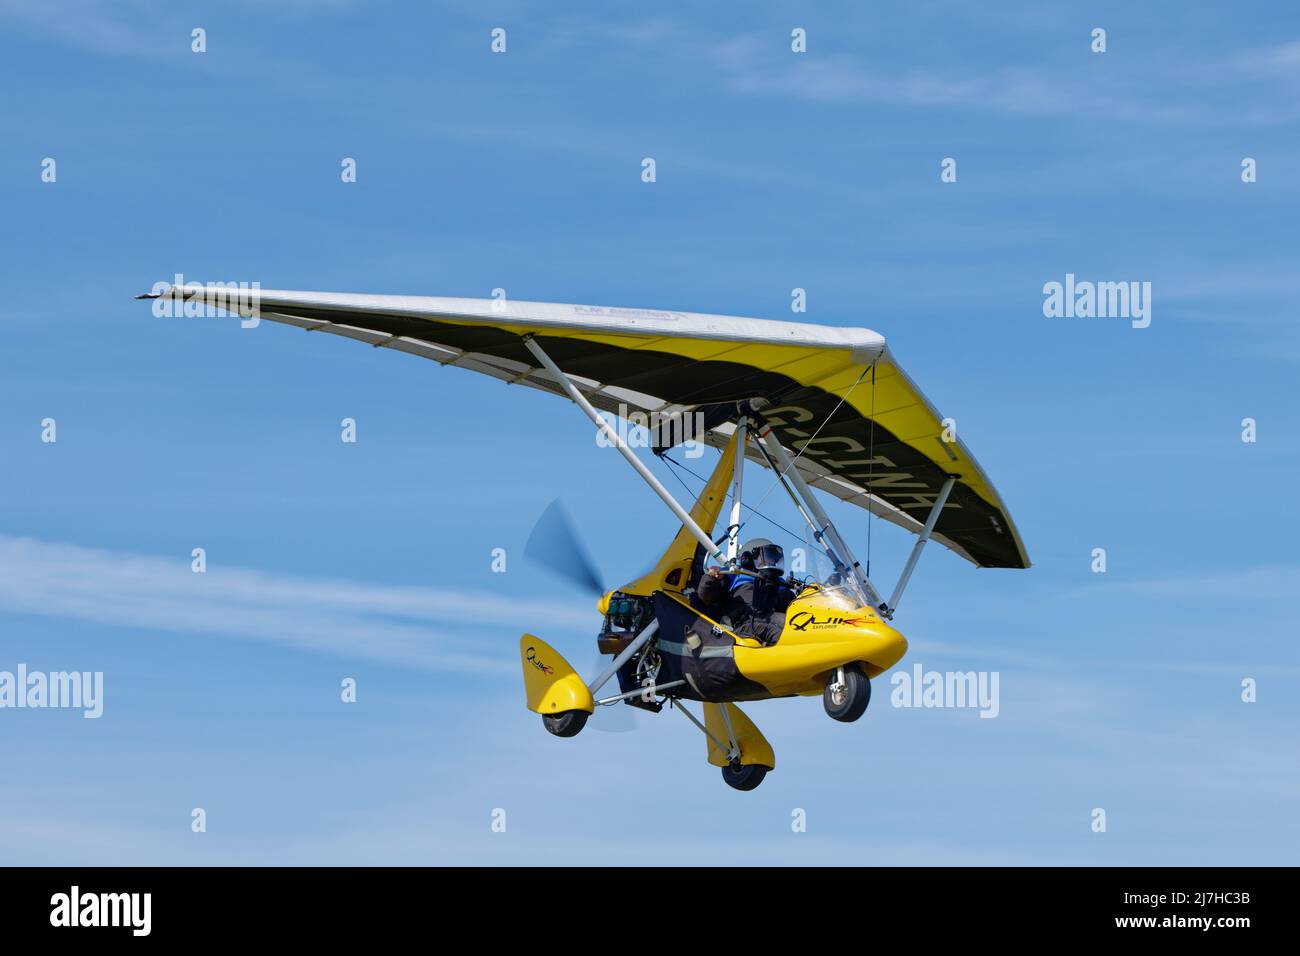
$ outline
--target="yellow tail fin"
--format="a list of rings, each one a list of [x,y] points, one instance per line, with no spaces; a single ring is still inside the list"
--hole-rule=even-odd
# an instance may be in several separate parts
[[[520,649],[527,705],[528,709],[541,714],[556,714],[572,710],[580,710],[591,714],[594,710],[594,700],[582,679],[565,659],[547,643],[532,635],[525,634],[521,637]]]

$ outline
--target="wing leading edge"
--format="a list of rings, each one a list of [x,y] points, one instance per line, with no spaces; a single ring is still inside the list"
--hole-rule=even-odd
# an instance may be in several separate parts
[[[252,300],[232,299],[227,290],[190,285],[169,287],[152,296],[194,302],[236,313],[354,339],[560,395],[562,391],[524,346],[524,336],[532,334],[597,409],[615,414],[687,412],[759,399],[764,415],[810,485],[917,533],[948,475],[958,479],[932,537],[979,567],[1026,568],[1030,562],[1012,518],[986,475],[960,440],[946,440],[943,419],[894,359],[881,335],[869,330],[669,311],[474,299],[257,290]],[[734,428],[724,423],[704,437],[711,445],[724,446]],[[752,448],[750,459],[767,464]]]

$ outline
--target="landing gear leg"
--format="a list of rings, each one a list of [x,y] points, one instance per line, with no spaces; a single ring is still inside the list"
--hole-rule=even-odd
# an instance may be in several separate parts
[[[860,718],[867,708],[871,695],[871,683],[865,672],[856,664],[849,664],[837,669],[828,680],[823,696],[824,707],[828,715],[837,721],[852,722]]]
[[[769,770],[773,769],[775,761],[770,745],[745,714],[732,704],[705,703],[705,723],[701,723],[678,699],[672,699],[672,705],[703,733],[709,742],[708,753],[709,762],[720,767],[724,782],[732,788],[743,791],[753,790],[760,785]],[[742,764],[742,747],[745,753],[752,762]]]

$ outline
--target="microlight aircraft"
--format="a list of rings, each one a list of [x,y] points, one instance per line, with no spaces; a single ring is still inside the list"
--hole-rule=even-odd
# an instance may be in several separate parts
[[[871,681],[899,663],[908,644],[892,622],[925,543],[935,540],[979,568],[1028,568],[1029,560],[1016,526],[988,477],[873,330],[669,311],[474,299],[259,290],[251,294],[191,284],[165,287],[141,298],[170,299],[352,339],[571,399],[675,516],[681,527],[649,572],[599,596],[598,649],[610,662],[587,681],[542,637],[525,633],[519,643],[526,705],[557,738],[577,735],[597,708],[625,703],[647,710],[678,709],[705,735],[707,758],[737,790],[753,790],[776,765],[773,748],[737,703],[792,696],[821,696],[828,716],[846,722],[859,719],[871,699]],[[770,470],[804,523],[828,573],[784,581],[794,594],[775,642],[760,641],[710,617],[694,597],[702,574],[737,575],[746,464]],[[689,413],[703,423],[699,439],[722,451],[716,466],[690,507],[677,500],[603,413],[665,422]],[[917,535],[889,597],[878,590],[823,506],[818,493],[860,508]],[[730,498],[728,520],[720,535],[717,526]],[[686,702],[702,704],[702,718],[693,715]],[[613,679],[619,691],[601,695]],[[670,461],[661,442],[654,451]]]

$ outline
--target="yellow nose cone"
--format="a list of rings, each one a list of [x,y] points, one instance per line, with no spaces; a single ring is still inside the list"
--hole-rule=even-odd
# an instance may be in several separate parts
[[[902,659],[908,648],[908,643],[904,636],[890,625],[881,622],[866,628],[863,637],[865,644],[863,660],[866,664],[865,668],[869,677],[874,677],[892,667]]]

